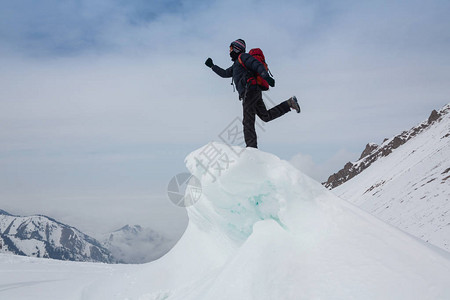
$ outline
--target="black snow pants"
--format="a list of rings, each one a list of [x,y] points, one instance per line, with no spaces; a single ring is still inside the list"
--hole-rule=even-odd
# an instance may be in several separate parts
[[[257,137],[255,129],[255,114],[264,122],[268,122],[281,116],[290,111],[290,108],[286,100],[285,101],[274,107],[268,110],[267,109],[262,99],[262,93],[260,89],[248,89],[245,96],[243,100],[243,117],[244,137],[247,147],[257,148]]]

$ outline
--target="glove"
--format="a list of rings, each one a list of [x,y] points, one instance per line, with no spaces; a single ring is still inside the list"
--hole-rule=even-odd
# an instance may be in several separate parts
[[[270,86],[273,87],[275,86],[275,80],[271,77],[270,76],[266,78],[265,79]]]
[[[210,58],[209,58],[205,61],[205,65],[209,67],[209,68],[213,68],[211,67],[215,64],[213,64],[213,60]]]

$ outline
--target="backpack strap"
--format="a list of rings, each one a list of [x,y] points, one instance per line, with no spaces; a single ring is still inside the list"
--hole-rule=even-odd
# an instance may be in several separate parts
[[[239,63],[247,70],[248,70],[244,63],[243,62],[241,58],[242,52],[240,55],[239,53],[238,59]]]
[[[247,83],[256,84],[256,79],[254,78],[256,78],[254,74],[247,68],[241,58],[242,53],[238,56],[238,60],[241,65],[249,72],[247,73],[251,76],[247,79]]]

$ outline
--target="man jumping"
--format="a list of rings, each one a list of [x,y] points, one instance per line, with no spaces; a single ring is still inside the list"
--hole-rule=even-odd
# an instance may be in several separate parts
[[[240,98],[243,103],[243,117],[244,137],[247,147],[257,148],[257,138],[255,128],[255,114],[266,123],[281,116],[293,109],[300,113],[300,108],[296,97],[294,96],[274,107],[268,110],[267,109],[262,99],[262,91],[261,86],[256,80],[258,75],[267,82],[270,86],[274,87],[275,81],[269,74],[265,66],[257,59],[251,55],[245,52],[246,45],[244,40],[240,39],[233,41],[230,45],[230,56],[233,62],[232,66],[225,70],[218,66],[213,64],[212,58],[208,58],[205,63],[209,67],[217,74],[224,78],[228,78],[232,77]]]

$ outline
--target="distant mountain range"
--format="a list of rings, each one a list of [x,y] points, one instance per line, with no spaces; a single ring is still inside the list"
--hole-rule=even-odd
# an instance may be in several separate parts
[[[46,216],[41,215],[27,216],[17,216],[10,214],[4,210],[0,210],[0,243],[2,252],[8,252],[20,255],[65,260],[113,263],[115,260],[112,256],[109,250],[104,247],[97,241],[73,227],[66,225]]]
[[[153,261],[159,258],[169,251],[173,244],[173,242],[150,228],[144,228],[139,225],[126,225],[118,230],[104,235],[100,239],[102,242],[103,247],[107,248],[119,262],[130,263],[141,263]]]
[[[99,241],[83,233],[74,227],[64,224],[44,215],[22,216],[17,216],[0,209],[0,253],[4,252],[33,257],[48,258],[63,260],[111,263],[144,263],[157,259],[169,251],[174,243],[152,230],[136,225],[132,226],[127,225],[118,230],[101,236]]]
[[[390,139],[385,139],[381,145],[368,143],[358,161],[347,163],[344,168],[329,177],[328,182],[322,183],[340,197],[354,203],[383,220],[407,232],[441,248],[450,251],[450,103],[441,109],[433,111],[427,120],[410,129]]]

